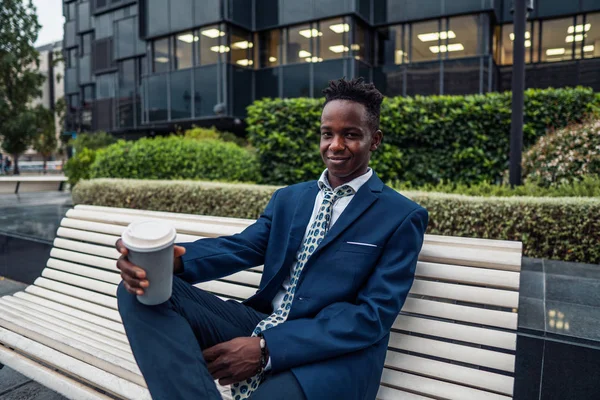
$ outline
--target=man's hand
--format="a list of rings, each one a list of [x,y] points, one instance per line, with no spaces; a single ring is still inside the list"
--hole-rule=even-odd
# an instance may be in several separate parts
[[[146,272],[141,268],[133,264],[127,260],[128,250],[123,244],[120,238],[116,243],[116,247],[121,255],[117,262],[117,267],[121,272],[121,276],[124,282],[124,285],[128,292],[135,295],[144,295],[144,289],[149,287],[149,282],[146,278]],[[174,246],[174,272],[178,272],[181,268],[181,256],[185,254],[186,251],[184,247],[178,246]]]
[[[260,367],[261,350],[260,345],[260,338],[256,337],[239,337],[227,342],[224,342],[204,350],[203,355],[207,363],[208,369],[214,379],[219,379],[220,385],[228,385],[234,383],[243,381],[257,374]]]

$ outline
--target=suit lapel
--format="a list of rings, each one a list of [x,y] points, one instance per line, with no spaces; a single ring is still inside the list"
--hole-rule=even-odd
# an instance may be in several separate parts
[[[342,213],[331,229],[327,233],[319,246],[315,251],[315,253],[320,251],[333,241],[357,219],[378,199],[378,193],[383,189],[383,183],[375,174],[360,188],[346,208]]]

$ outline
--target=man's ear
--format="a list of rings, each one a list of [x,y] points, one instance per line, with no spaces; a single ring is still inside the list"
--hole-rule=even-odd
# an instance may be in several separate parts
[[[381,145],[383,138],[383,134],[381,130],[376,130],[372,135],[371,142],[370,151],[375,151]]]

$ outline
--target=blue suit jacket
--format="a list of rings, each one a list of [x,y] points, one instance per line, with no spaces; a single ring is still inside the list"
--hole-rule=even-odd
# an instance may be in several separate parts
[[[404,303],[413,281],[415,269],[428,219],[426,210],[388,187],[375,174],[359,190],[304,267],[287,321],[263,332],[271,355],[273,373],[292,369],[308,399],[375,399],[379,386],[387,349],[390,329]],[[233,236],[202,240],[186,245],[182,278],[193,283],[220,278],[247,268],[265,264],[259,290],[245,304],[265,313],[272,313],[272,301],[289,271],[301,243],[312,212],[318,189],[316,180],[287,187],[275,192],[260,219],[241,233]],[[372,243],[378,247],[356,245],[348,242]]]

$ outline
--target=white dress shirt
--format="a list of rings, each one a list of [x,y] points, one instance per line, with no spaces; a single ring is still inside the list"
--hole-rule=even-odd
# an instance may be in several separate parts
[[[350,195],[338,199],[334,204],[332,210],[332,215],[329,230],[333,226],[355,195]],[[282,286],[277,294],[274,298],[272,304],[274,312],[279,308],[290,285],[290,278],[297,263],[297,259],[290,267],[290,272],[282,284]],[[320,189],[316,196],[311,217],[307,225],[302,242],[304,242],[310,227],[317,217],[322,202],[324,198],[324,193]],[[369,168],[366,173],[345,184],[352,187],[355,193],[372,177],[373,171]],[[337,188],[332,188],[327,177],[327,170],[326,168],[318,180],[331,190],[335,190]],[[271,358],[269,357],[265,370],[271,370]]]

